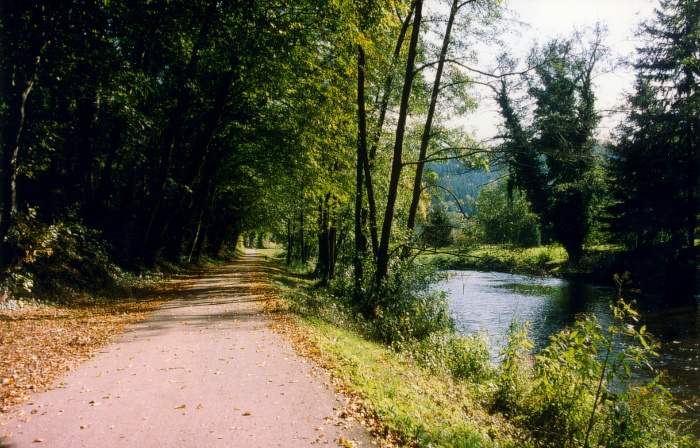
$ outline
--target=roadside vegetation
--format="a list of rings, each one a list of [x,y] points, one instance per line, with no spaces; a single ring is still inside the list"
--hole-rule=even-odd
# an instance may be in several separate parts
[[[270,278],[279,300],[274,310],[279,318],[278,328],[292,337],[301,352],[316,359],[336,376],[338,387],[354,396],[376,432],[400,445],[444,447],[696,447],[697,439],[688,432],[689,423],[678,417],[680,409],[663,385],[663,379],[654,372],[643,381],[634,375],[647,367],[649,359],[657,355],[655,342],[637,322],[638,314],[621,299],[613,308],[615,319],[610,327],[590,317],[581,318],[572,328],[552,336],[550,344],[537,354],[532,353],[526,323],[513,322],[509,342],[498,355],[496,364],[481,335],[461,336],[455,333],[449,320],[443,320],[444,304],[434,292],[431,310],[417,313],[415,309],[387,310],[380,319],[366,320],[351,302],[352,295],[343,294],[343,287],[320,288],[307,276],[285,269],[281,253],[277,258],[268,252],[273,268]],[[622,341],[625,345],[622,350],[614,350]],[[413,272],[417,277],[427,273]]]

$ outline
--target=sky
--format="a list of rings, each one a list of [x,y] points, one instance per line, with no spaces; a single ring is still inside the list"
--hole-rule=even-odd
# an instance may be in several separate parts
[[[607,26],[608,32],[604,42],[610,48],[610,55],[605,67],[595,78],[595,90],[597,98],[597,108],[601,110],[603,116],[598,135],[606,139],[619,121],[619,116],[607,111],[623,104],[625,92],[631,91],[634,79],[633,71],[615,62],[634,56],[635,47],[641,44],[635,33],[640,23],[653,17],[653,12],[658,0],[506,0],[508,32],[501,37],[509,51],[517,57],[524,58],[534,43],[543,43],[552,38],[569,36],[575,30],[584,30],[592,27],[598,22]],[[481,99],[479,108],[476,112],[460,120],[462,127],[472,132],[480,139],[486,139],[495,135],[500,121],[495,104],[487,99]],[[495,65],[493,59],[486,56],[479,61],[479,66],[486,67]],[[480,54],[488,55],[495,52],[486,48]]]

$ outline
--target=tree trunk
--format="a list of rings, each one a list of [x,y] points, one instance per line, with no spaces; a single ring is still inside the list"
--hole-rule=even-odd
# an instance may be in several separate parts
[[[369,155],[370,160],[373,161],[376,157],[376,152],[383,128],[390,99],[394,78],[395,66],[399,60],[400,54],[411,19],[415,9],[415,3],[413,3],[407,16],[404,20],[393,52],[392,65],[385,81],[382,92],[382,98],[380,104],[380,111],[378,120],[374,135],[372,139]]]
[[[399,112],[393,155],[387,201],[377,257],[376,283],[379,288],[387,276],[389,259],[389,245],[400,176],[402,167],[402,152],[411,91],[415,73],[414,67],[422,17],[422,0],[416,0],[413,25],[406,66],[404,83]]]
[[[335,225],[331,225],[328,232],[328,268],[327,279],[332,280],[335,276],[335,271],[337,248],[336,244],[337,236],[337,229]]]
[[[2,208],[0,212],[0,271],[7,266],[9,254],[5,239],[12,226],[18,210],[17,199],[17,178],[22,137],[26,120],[26,105],[37,78],[42,53],[47,43],[46,36],[42,33],[38,45],[34,48],[35,56],[27,68],[27,73],[18,73],[22,70],[14,64],[14,76],[6,72],[7,68],[0,66],[0,71],[4,72],[1,86],[2,94],[8,103],[7,119],[1,131],[2,155],[0,169],[2,176],[0,187],[2,191]],[[4,64],[10,55],[8,50],[4,45],[0,54],[0,64]]]
[[[366,115],[364,111],[364,78],[362,81],[362,96],[363,110],[362,114],[365,122],[365,128],[364,135],[365,141],[363,146],[365,150],[358,156],[361,156],[364,173],[365,186],[367,191],[369,227],[372,246],[372,253],[376,259],[379,244],[378,237],[378,233],[376,203],[371,172],[371,162],[375,159],[377,148],[381,135],[391,94],[394,76],[394,67],[399,59],[400,54],[415,6],[415,3],[411,5],[411,10],[403,22],[394,50],[392,63],[383,88],[383,93],[380,105],[380,112],[375,132],[372,140],[372,144],[368,155],[367,146]],[[364,73],[365,57],[364,50],[361,46],[358,50],[358,58],[362,57],[361,64],[363,68],[363,79]],[[358,95],[360,90],[358,84]]]
[[[422,189],[422,181],[426,155],[428,146],[431,139],[432,125],[440,89],[442,75],[451,37],[451,33],[454,21],[459,8],[459,0],[453,0],[446,28],[433,85],[430,102],[425,124],[423,131],[420,145],[419,156],[413,185],[412,200],[410,205],[407,226],[410,233],[415,229],[415,221]]]
[[[287,219],[287,245],[286,262],[287,266],[291,264],[293,248],[293,242],[292,223],[292,219]]]
[[[304,227],[304,213],[302,209],[300,212],[300,227],[299,231],[300,251],[300,257],[302,264],[306,264],[307,260],[307,250],[305,242]]]
[[[363,279],[363,260],[366,253],[366,243],[362,225],[363,185],[364,181],[363,177],[364,165],[367,158],[367,138],[365,100],[365,55],[363,46],[358,44],[357,104],[358,124],[358,132],[356,170],[356,182],[354,220],[355,243],[354,248],[354,296],[356,303],[360,302],[362,294],[361,291]],[[373,230],[373,245],[376,249],[376,225]],[[369,194],[370,188],[367,189]]]

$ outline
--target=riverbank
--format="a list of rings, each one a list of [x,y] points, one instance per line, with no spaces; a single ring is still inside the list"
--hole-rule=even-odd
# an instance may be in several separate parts
[[[575,264],[571,263],[563,247],[557,245],[553,245],[525,248],[503,245],[477,245],[464,250],[452,250],[448,248],[443,253],[425,254],[418,257],[419,261],[431,264],[442,270],[468,270],[491,271],[540,276],[550,276],[566,278],[573,278],[609,286],[614,286],[613,276],[623,268],[620,262],[622,252],[618,247],[609,245],[600,245],[587,248],[581,260]]]
[[[273,311],[278,318],[277,330],[292,338],[298,351],[314,359],[332,373],[338,388],[352,396],[359,416],[370,422],[376,433],[401,446],[462,447],[509,447],[558,446],[564,431],[577,441],[585,432],[592,405],[601,365],[592,350],[578,345],[580,340],[605,340],[605,329],[584,323],[575,334],[564,332],[559,336],[561,343],[535,360],[528,355],[530,343],[524,333],[516,333],[502,353],[509,360],[496,367],[490,361],[491,355],[479,336],[460,336],[453,332],[434,334],[422,341],[406,341],[389,347],[369,337],[371,324],[352,311],[344,298],[316,285],[314,281],[298,272],[287,271],[282,260],[269,251],[269,278],[279,299]],[[654,440],[672,440],[679,446],[697,446],[692,437],[684,438],[674,432],[673,405],[655,386],[639,388],[631,386],[627,395],[619,395],[609,402],[599,403],[594,428],[596,440],[614,437],[633,442],[631,446],[652,446]],[[617,405],[630,409],[624,423],[639,433],[619,434],[610,419]],[[579,357],[574,363],[567,363],[565,354],[569,349]],[[560,382],[563,386],[552,389],[543,386]]]
[[[454,447],[520,447],[525,439],[518,428],[507,421],[502,415],[487,412],[486,385],[455,379],[451,374],[440,368],[431,369],[417,363],[409,353],[393,350],[383,344],[367,339],[354,321],[324,296],[316,295],[313,281],[297,273],[287,271],[272,251],[266,251],[272,269],[269,277],[278,298],[270,312],[277,316],[275,329],[292,340],[297,351],[314,360],[330,372],[337,388],[351,397],[356,418],[362,419],[382,441],[382,446]]]

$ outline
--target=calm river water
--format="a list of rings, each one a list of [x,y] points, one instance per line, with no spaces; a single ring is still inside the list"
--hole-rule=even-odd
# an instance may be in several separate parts
[[[483,333],[487,336],[493,355],[497,354],[505,341],[510,323],[514,319],[530,322],[530,335],[537,348],[542,348],[547,342],[550,335],[573,323],[578,313],[594,313],[603,324],[611,320],[610,303],[615,300],[616,293],[614,289],[554,278],[539,278],[495,272],[461,271],[450,271],[448,278],[437,287],[448,293],[451,312],[459,331],[464,334]],[[666,307],[655,299],[638,300],[643,322],[647,327],[662,343],[661,356],[656,362],[657,367],[666,372],[671,390],[691,408],[689,417],[700,420],[700,306],[678,307]]]

